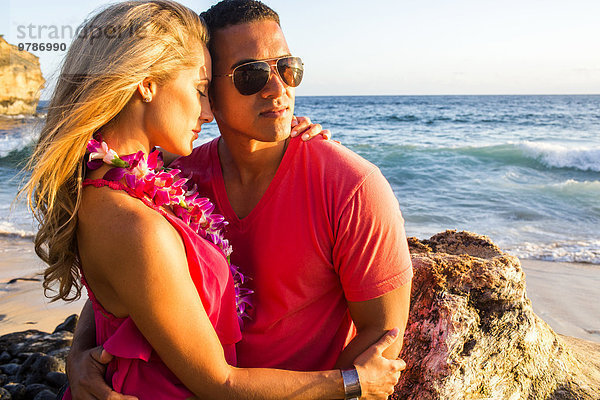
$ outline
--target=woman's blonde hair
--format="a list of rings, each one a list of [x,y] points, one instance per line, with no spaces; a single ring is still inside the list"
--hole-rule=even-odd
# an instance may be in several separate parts
[[[77,213],[80,203],[87,143],[95,132],[115,118],[133,97],[139,83],[148,77],[160,83],[168,79],[181,68],[193,66],[199,61],[199,46],[206,45],[208,33],[200,17],[193,11],[175,2],[166,0],[128,1],[111,5],[85,22],[66,55],[56,87],[49,103],[46,121],[28,167],[32,176],[22,190],[26,195],[28,203],[40,225],[35,240],[35,252],[49,266],[45,269],[43,287],[47,297],[69,301],[79,298],[81,294],[79,263],[76,239]],[[52,289],[57,280],[60,284],[58,290]],[[53,296],[47,295],[50,290],[54,292]]]

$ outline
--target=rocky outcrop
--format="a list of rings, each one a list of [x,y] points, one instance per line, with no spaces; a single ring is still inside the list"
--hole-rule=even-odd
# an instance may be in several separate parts
[[[19,51],[18,47],[7,43],[0,35],[0,115],[5,115],[34,114],[40,97],[40,90],[44,87],[45,81],[42,75],[38,57],[25,51]]]
[[[407,364],[407,369],[402,375],[393,398],[407,400],[461,400],[465,399],[532,400],[600,400],[600,344],[558,335],[542,320],[534,314],[525,290],[525,276],[518,259],[504,253],[486,237],[466,232],[447,231],[434,236],[428,240],[409,239],[415,275],[413,281],[410,312],[401,357]]]
[[[504,253],[486,237],[466,232],[446,231],[427,240],[409,239],[414,269],[411,308],[401,356],[407,363],[407,369],[402,375],[392,399],[413,400],[600,400],[600,344],[556,334],[548,325],[534,314],[525,290],[525,277],[518,259]],[[71,316],[51,334],[32,330],[0,336],[0,398],[27,399],[49,398],[65,382],[64,361],[72,339],[77,316]]]
[[[35,330],[31,330],[9,334],[0,337],[0,399],[23,400],[32,400],[55,399],[58,392],[67,380],[65,373],[65,360],[72,341],[73,333],[77,319],[77,315],[72,315],[56,328],[52,334]]]

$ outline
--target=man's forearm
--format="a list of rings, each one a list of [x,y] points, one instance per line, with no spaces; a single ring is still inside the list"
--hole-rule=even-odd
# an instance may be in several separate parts
[[[398,340],[382,354],[389,359],[396,359],[399,355],[402,348],[404,332],[407,324],[410,301],[411,283],[409,282],[402,286],[377,298],[361,302],[348,302],[349,311],[358,333],[339,356],[336,364],[336,368],[347,368],[351,366],[357,356],[378,340],[388,331],[396,327],[400,329]]]
[[[95,322],[94,313],[91,302],[88,300],[85,304],[82,310],[76,327],[72,344],[69,356],[88,350],[96,346]]]

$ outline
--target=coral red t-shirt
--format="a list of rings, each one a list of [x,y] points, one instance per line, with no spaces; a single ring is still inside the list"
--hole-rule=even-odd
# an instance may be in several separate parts
[[[348,312],[347,301],[364,301],[381,296],[409,282],[412,277],[412,267],[400,209],[390,186],[377,167],[339,144],[318,137],[306,143],[297,138],[291,139],[274,179],[257,205],[247,217],[239,220],[228,201],[218,154],[218,138],[195,149],[191,155],[176,160],[172,166],[183,170],[196,183],[201,194],[211,198],[217,211],[230,222],[225,234],[233,246],[232,262],[251,280],[245,285],[253,289],[251,319],[246,321],[237,349],[238,367],[267,367],[300,370],[320,370],[332,368],[343,349],[356,333]]]

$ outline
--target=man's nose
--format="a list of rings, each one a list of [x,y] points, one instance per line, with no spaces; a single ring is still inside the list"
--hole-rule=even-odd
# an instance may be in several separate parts
[[[264,97],[272,97],[276,98],[282,96],[285,92],[287,85],[283,81],[278,72],[276,63],[275,65],[270,65],[271,69],[269,79],[262,92]]]

